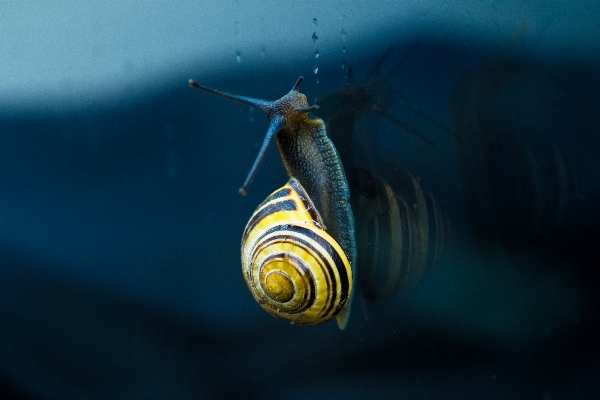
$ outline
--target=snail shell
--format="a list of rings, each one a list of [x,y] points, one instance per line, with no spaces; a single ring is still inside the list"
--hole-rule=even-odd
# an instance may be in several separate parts
[[[352,270],[348,258],[338,243],[327,232],[319,214],[305,190],[295,178],[291,178],[286,185],[274,192],[260,204],[250,219],[245,229],[242,240],[242,267],[245,280],[256,301],[269,313],[281,319],[300,325],[311,325],[323,323],[344,312],[352,291]]]

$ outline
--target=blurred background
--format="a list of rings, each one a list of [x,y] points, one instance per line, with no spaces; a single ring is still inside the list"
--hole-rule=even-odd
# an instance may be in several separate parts
[[[596,1],[560,2],[480,1],[294,2],[242,1],[219,2],[0,2],[0,398],[457,398],[520,399],[594,398],[600,394],[599,296],[600,216],[597,206],[600,195],[600,60],[599,5]],[[332,116],[355,120],[336,145],[352,139],[355,149],[340,155],[354,169],[363,166],[386,181],[409,210],[417,208],[419,189],[426,193],[430,227],[424,234],[417,215],[408,219],[421,228],[409,244],[436,256],[407,267],[414,279],[384,294],[375,279],[358,289],[348,327],[341,332],[333,322],[313,327],[293,326],[270,316],[251,298],[240,269],[240,241],[244,226],[259,202],[288,180],[275,147],[271,148],[246,198],[237,194],[258,152],[269,123],[264,113],[187,87],[188,78],[230,92],[274,101],[289,91],[301,74],[306,78],[300,90],[322,108],[314,113],[329,122]],[[365,108],[335,108],[349,98]],[[410,189],[398,183],[409,176]],[[351,97],[361,90],[368,98]]]

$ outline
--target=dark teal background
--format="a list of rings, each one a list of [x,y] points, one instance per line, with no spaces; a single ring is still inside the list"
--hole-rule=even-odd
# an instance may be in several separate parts
[[[514,67],[504,98],[513,99],[514,110],[528,110],[521,120],[519,135],[535,150],[537,136],[555,143],[569,162],[573,188],[567,224],[548,242],[518,254],[496,253],[492,263],[483,264],[466,220],[461,177],[452,137],[399,106],[391,111],[438,143],[432,148],[386,121],[381,126],[382,155],[414,174],[445,210],[453,226],[452,245],[430,281],[375,307],[369,321],[364,319],[360,299],[356,297],[348,328],[342,332],[332,323],[314,327],[295,327],[269,316],[254,302],[241,276],[239,243],[245,223],[258,203],[287,180],[278,155],[273,147],[245,198],[236,194],[255,158],[268,124],[261,113],[187,87],[188,77],[218,89],[271,100],[288,92],[300,74],[308,76],[301,89],[311,102],[345,85],[348,73],[336,64],[321,63],[318,85],[309,71],[287,68],[274,61],[271,67],[237,75],[228,70],[205,82],[201,71],[156,84],[159,89],[151,95],[86,106],[83,110],[48,113],[42,109],[0,114],[0,398],[485,398],[506,399],[593,398],[600,393],[598,294],[600,255],[599,195],[600,71],[596,63],[557,56],[552,60],[532,57],[526,47],[491,49],[472,38],[469,44],[422,35],[405,38],[385,37],[396,48],[386,63],[395,64],[415,41],[420,45],[393,81],[402,93],[445,125],[451,126],[450,93],[457,81],[475,66],[507,59]],[[358,80],[374,65],[380,52],[362,52],[347,60]],[[508,108],[506,127],[515,122]]]

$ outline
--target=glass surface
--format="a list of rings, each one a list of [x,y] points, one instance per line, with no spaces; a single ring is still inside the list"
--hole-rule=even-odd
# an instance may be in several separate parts
[[[0,2],[0,397],[5,398],[534,398],[596,398],[600,392],[599,304],[600,226],[599,201],[600,63],[597,2],[443,2],[238,2],[55,2]],[[300,75],[306,77],[300,88],[325,124],[349,179],[359,252],[350,320],[343,332],[332,322],[310,327],[296,326],[269,316],[254,300],[242,276],[240,257],[241,232],[259,203],[289,180],[275,145],[271,146],[244,198],[237,193],[255,160],[269,124],[264,112],[188,87],[188,79],[227,92],[274,101],[289,92]]]

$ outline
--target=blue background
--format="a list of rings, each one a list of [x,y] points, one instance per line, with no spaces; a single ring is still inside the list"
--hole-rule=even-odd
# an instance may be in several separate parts
[[[299,2],[242,1],[236,2],[118,2],[0,3],[0,396],[24,398],[591,398],[600,393],[598,296],[600,228],[597,208],[600,185],[598,176],[600,83],[597,3],[495,1],[471,2]],[[342,332],[332,323],[314,327],[291,326],[268,315],[253,301],[240,273],[239,246],[242,230],[257,204],[287,180],[279,156],[273,147],[245,198],[236,193],[253,162],[269,123],[262,113],[186,87],[189,78],[225,91],[272,100],[288,92],[299,75],[307,77],[301,89],[312,103],[346,86],[349,66],[358,80],[367,73],[390,45],[395,48],[382,67],[386,72],[418,43],[392,82],[403,94],[445,126],[453,126],[451,94],[457,83],[482,65],[506,65],[507,82],[497,106],[502,117],[496,124],[515,130],[532,151],[544,151],[546,142],[554,143],[568,162],[572,186],[567,223],[549,243],[515,254],[499,250],[485,263],[466,218],[461,172],[453,137],[400,106],[390,111],[436,142],[434,148],[385,121],[381,123],[381,155],[411,172],[436,197],[453,225],[452,247],[426,284],[376,305],[367,322],[357,298],[348,328]]]

